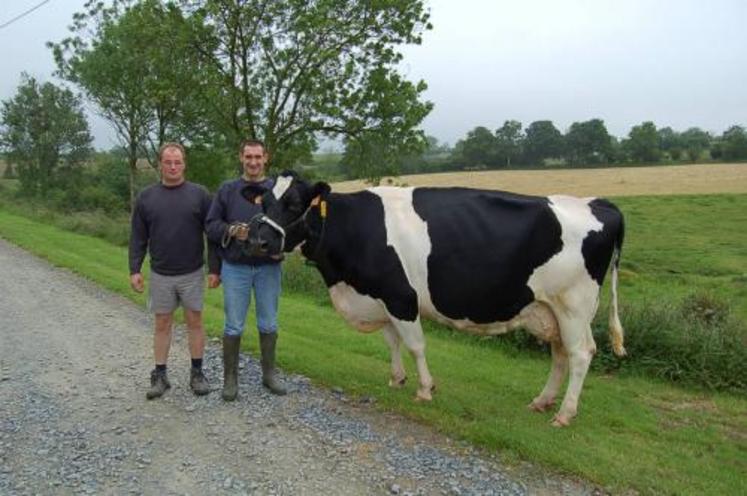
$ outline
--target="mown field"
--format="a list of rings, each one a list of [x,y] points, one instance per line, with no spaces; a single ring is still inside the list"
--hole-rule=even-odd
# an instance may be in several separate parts
[[[737,335],[736,345],[723,346],[723,328],[742,333],[747,316],[747,194],[725,195],[614,197],[626,216],[627,226],[620,294],[630,360],[606,364],[602,354],[587,380],[581,400],[579,416],[570,428],[560,430],[550,427],[551,414],[533,414],[524,407],[543,386],[551,363],[545,352],[518,347],[509,339],[480,339],[434,325],[427,325],[428,361],[439,388],[431,404],[413,403],[416,381],[413,361],[404,357],[410,380],[403,390],[390,390],[386,385],[388,377],[388,349],[379,334],[361,335],[351,330],[331,309],[312,270],[292,258],[287,265],[286,290],[281,306],[281,343],[278,357],[284,370],[306,374],[319,384],[343,388],[350,395],[374,395],[378,408],[411,416],[453,437],[464,439],[511,462],[529,460],[550,469],[591,479],[617,494],[632,491],[649,494],[745,494],[747,482],[747,398],[738,385],[720,392],[696,385],[698,367],[725,367],[747,349],[747,334]],[[0,236],[142,304],[143,298],[129,291],[125,249],[94,238],[78,235],[0,211]],[[668,354],[683,350],[684,359],[657,379],[656,367],[661,343],[674,336],[680,340]],[[694,294],[714,303],[718,321],[713,325],[688,324],[704,316],[685,312]],[[221,291],[211,291],[207,296],[206,323],[211,335],[219,336],[222,323]],[[743,360],[716,372],[741,378],[746,374]],[[692,367],[694,377],[678,375],[678,369]],[[245,345],[256,354],[255,339],[247,339]],[[601,337],[607,332],[603,318],[597,327]],[[144,349],[144,365],[151,355]]]
[[[747,193],[747,164],[715,164],[705,164],[647,167],[612,167],[593,169],[584,169],[480,171],[411,175],[384,179],[381,184],[385,185],[390,183],[403,185],[444,187],[455,186],[503,190],[537,195],[568,194],[579,196],[628,196],[651,195]],[[359,190],[368,186],[362,181],[348,181],[335,184],[335,191],[346,192]]]

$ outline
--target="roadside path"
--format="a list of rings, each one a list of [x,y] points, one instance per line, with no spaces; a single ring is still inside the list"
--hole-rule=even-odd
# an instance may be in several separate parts
[[[185,333],[178,328],[169,361],[169,376],[173,387],[161,400],[147,401],[144,396],[151,366],[152,325],[150,316],[130,302],[68,272],[56,268],[0,239],[0,395],[0,494],[175,494],[361,495],[376,494],[595,494],[599,491],[590,484],[550,475],[528,465],[505,467],[496,456],[487,456],[401,417],[376,411],[374,398],[354,403],[339,392],[314,387],[306,377],[283,375],[292,392],[284,398],[274,397],[260,387],[258,361],[242,355],[239,400],[228,405],[219,398],[222,373],[219,344],[208,346],[205,366],[214,391],[206,397],[194,397],[188,389],[188,357]]]

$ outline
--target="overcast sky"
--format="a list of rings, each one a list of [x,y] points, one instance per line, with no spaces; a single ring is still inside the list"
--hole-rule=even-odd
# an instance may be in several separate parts
[[[626,136],[632,126],[646,120],[681,131],[694,125],[719,134],[732,124],[747,125],[747,0],[460,0],[426,0],[431,9],[433,30],[425,33],[422,46],[406,47],[402,71],[411,79],[424,79],[429,87],[425,97],[436,105],[423,126],[427,133],[451,144],[479,124],[495,130],[507,119],[517,119],[526,126],[534,120],[550,119],[563,131],[574,121],[602,118],[613,135]],[[64,39],[73,13],[81,9],[86,0],[51,0],[37,10],[0,31],[0,100],[13,96],[23,70],[42,80],[51,80],[54,65],[45,41]],[[0,0],[0,24],[2,24],[43,0]],[[107,125],[97,120],[92,126],[97,146],[107,148],[114,143]]]

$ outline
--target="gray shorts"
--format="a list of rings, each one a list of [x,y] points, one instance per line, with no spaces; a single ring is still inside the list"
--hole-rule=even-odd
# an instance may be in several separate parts
[[[204,270],[201,268],[189,274],[170,276],[166,276],[151,271],[149,287],[148,307],[151,312],[157,314],[171,313],[180,305],[187,310],[202,311],[205,280]]]

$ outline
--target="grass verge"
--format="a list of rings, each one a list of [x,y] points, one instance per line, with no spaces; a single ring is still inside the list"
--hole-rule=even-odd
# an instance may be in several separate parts
[[[676,388],[662,382],[635,377],[593,373],[587,378],[578,419],[571,428],[559,430],[550,427],[550,414],[533,414],[523,407],[541,389],[549,369],[549,358],[521,352],[504,342],[458,334],[436,326],[427,326],[429,364],[439,388],[432,404],[412,402],[416,386],[414,365],[407,355],[404,360],[411,378],[403,390],[390,390],[386,385],[389,369],[387,348],[378,334],[360,335],[350,330],[328,305],[320,305],[316,297],[287,295],[282,298],[280,321],[282,332],[279,361],[284,370],[306,374],[319,384],[344,388],[350,395],[374,395],[379,409],[395,411],[428,424],[449,435],[466,440],[489,451],[497,451],[506,460],[527,459],[563,472],[583,477],[619,493],[631,489],[646,493],[695,494],[744,494],[747,465],[747,400],[742,396]],[[142,305],[144,298],[129,291],[125,248],[115,246],[102,240],[73,233],[0,211],[0,236],[60,266],[75,272]],[[205,320],[209,334],[219,336],[222,320],[221,291],[209,291],[206,299]],[[256,354],[255,339],[246,339],[245,346]],[[143,350],[144,363],[150,352]]]

